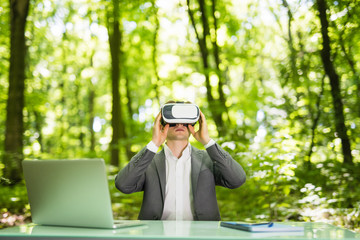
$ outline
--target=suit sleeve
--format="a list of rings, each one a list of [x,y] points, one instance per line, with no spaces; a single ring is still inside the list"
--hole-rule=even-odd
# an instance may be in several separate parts
[[[115,186],[122,192],[127,194],[142,191],[144,186],[145,178],[145,173],[147,169],[155,155],[155,153],[151,151],[144,147],[140,152],[133,157],[130,161],[117,175],[115,179]]]
[[[215,181],[217,185],[220,185],[231,189],[239,187],[246,182],[246,174],[241,165],[232,158],[229,153],[224,150],[216,143],[206,149],[210,157],[213,162]]]

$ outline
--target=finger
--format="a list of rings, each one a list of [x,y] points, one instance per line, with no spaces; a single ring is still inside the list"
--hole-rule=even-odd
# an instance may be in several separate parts
[[[164,136],[165,134],[166,136],[169,129],[169,124],[168,125],[167,123],[163,129]]]
[[[189,124],[188,123],[188,128],[192,135],[194,136],[195,134],[195,130],[193,126]]]
[[[155,120],[154,126],[155,124],[155,127],[161,130],[163,127],[163,125],[161,123],[162,116],[160,111]]]
[[[202,122],[206,123],[206,119],[204,114],[200,111],[200,118]]]
[[[156,117],[155,119],[155,123],[159,122],[161,118],[161,112],[159,112]]]

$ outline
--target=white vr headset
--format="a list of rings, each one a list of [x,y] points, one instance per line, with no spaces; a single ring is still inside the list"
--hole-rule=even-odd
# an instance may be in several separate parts
[[[194,125],[198,120],[200,116],[200,111],[198,106],[194,104],[186,103],[167,103],[161,108],[162,116],[162,123],[164,126],[167,122],[171,125],[178,123],[182,123]]]

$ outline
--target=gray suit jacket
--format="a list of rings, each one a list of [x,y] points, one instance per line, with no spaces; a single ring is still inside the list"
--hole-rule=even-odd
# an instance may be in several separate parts
[[[204,150],[200,150],[192,146],[191,155],[191,180],[193,196],[194,212],[194,220],[220,220],[220,215],[216,197],[215,185],[220,185],[229,188],[236,188],[242,185],[246,181],[246,176],[242,167],[225,151],[217,144],[216,144]],[[150,151],[145,147],[131,159],[127,166],[122,169],[116,177],[115,184],[118,189],[124,193],[130,193],[144,191],[142,206],[138,218],[141,220],[160,220],[163,212],[166,180],[165,159],[164,149],[156,154]]]

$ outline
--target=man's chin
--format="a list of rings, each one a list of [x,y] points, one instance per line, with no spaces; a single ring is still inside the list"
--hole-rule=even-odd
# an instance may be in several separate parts
[[[189,134],[185,135],[186,134],[182,135],[178,135],[169,137],[168,135],[168,140],[180,141],[183,140],[188,140],[190,136]]]

